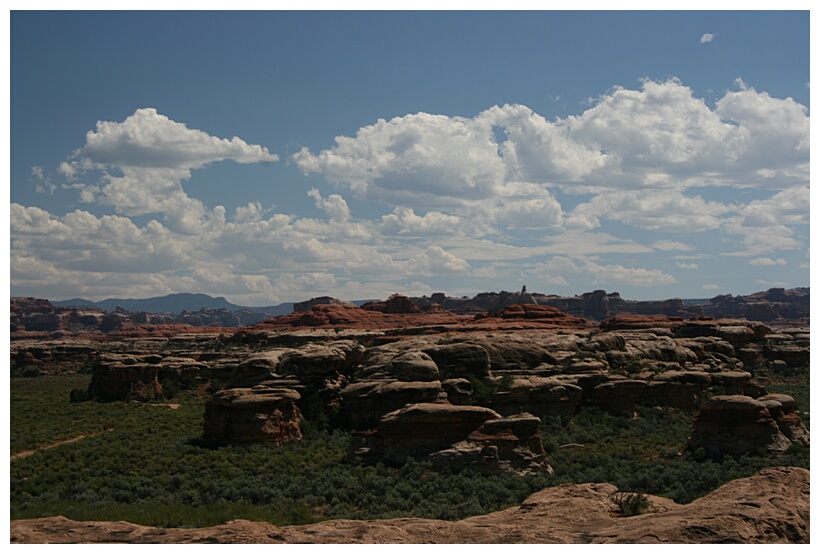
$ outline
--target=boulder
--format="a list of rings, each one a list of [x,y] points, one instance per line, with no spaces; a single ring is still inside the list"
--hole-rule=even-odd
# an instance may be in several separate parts
[[[725,395],[741,395],[753,397],[761,396],[755,393],[758,389],[759,385],[752,383],[752,377],[751,373],[744,371],[720,371],[710,373],[713,386],[720,387]]]
[[[258,383],[260,381],[277,375],[277,369],[282,355],[290,349],[278,348],[255,353],[248,357],[238,364],[232,376],[231,386],[238,387],[241,385],[250,385]]]
[[[591,337],[589,341],[582,347],[586,350],[596,352],[607,352],[619,350],[623,350],[626,345],[626,339],[623,334],[615,332],[604,332]]]
[[[745,325],[722,325],[718,327],[717,336],[737,347],[742,347],[752,342],[757,338],[755,330],[751,326]]]
[[[480,345],[489,355],[492,370],[535,368],[544,363],[557,365],[558,361],[548,346],[536,336],[520,333],[487,333],[487,334],[469,339],[474,344]]]
[[[676,342],[680,345],[687,348],[695,353],[699,361],[703,361],[712,358],[714,354],[719,354],[726,357],[735,357],[736,353],[735,348],[728,342],[718,337],[713,337],[695,337],[688,339],[676,339]]]
[[[466,405],[471,403],[473,392],[473,387],[469,380],[462,378],[457,378],[453,379],[448,379],[441,382],[442,390],[447,394],[447,398],[449,402],[455,405]]]
[[[160,376],[162,380],[171,379],[177,382],[189,382],[197,378],[209,369],[209,365],[189,357],[177,356],[167,356],[153,363],[159,363],[161,367],[160,372]]]
[[[690,349],[684,346],[672,338],[662,336],[649,339],[637,340],[633,339],[628,341],[629,346],[635,348],[642,353],[637,357],[653,360],[669,362],[675,362],[681,364],[688,362],[694,363],[698,362],[698,356]]]

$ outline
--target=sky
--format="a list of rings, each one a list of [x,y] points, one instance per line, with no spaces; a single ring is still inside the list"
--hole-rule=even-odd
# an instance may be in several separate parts
[[[508,289],[570,296],[601,288],[629,299],[700,298],[809,285],[810,32],[809,11],[229,11],[229,12],[10,11],[10,180],[10,295],[61,299],[145,298],[179,292],[207,293],[246,306],[263,306],[327,295],[348,300],[441,292],[456,296]]]

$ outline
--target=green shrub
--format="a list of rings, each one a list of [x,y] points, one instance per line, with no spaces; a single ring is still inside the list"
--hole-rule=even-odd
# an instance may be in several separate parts
[[[643,493],[628,493],[619,491],[610,496],[611,501],[615,504],[617,513],[623,517],[630,517],[646,513],[649,507],[649,500]]]
[[[773,465],[809,466],[810,448],[794,447],[780,458],[750,457],[717,460],[682,459],[679,455],[691,430],[692,414],[679,410],[638,407],[638,417],[616,416],[588,406],[573,417],[544,417],[540,432],[555,474],[522,476],[511,474],[485,476],[466,471],[459,473],[433,471],[432,464],[410,460],[401,467],[355,465],[346,461],[349,433],[317,424],[302,440],[277,446],[269,444],[204,448],[201,443],[205,398],[186,392],[178,396],[179,409],[136,403],[69,402],[71,392],[89,385],[90,375],[63,375],[29,379],[10,379],[11,453],[82,436],[86,437],[12,461],[10,469],[10,510],[12,519],[61,515],[78,520],[125,520],[146,525],[171,526],[205,526],[238,518],[268,521],[282,525],[325,519],[370,519],[394,517],[415,517],[461,519],[516,505],[538,490],[562,483],[611,483],[620,490],[668,497],[680,503],[688,503],[731,480],[748,476]]]
[[[90,401],[94,399],[94,394],[87,388],[76,388],[71,390],[69,399],[71,403],[75,403],[84,402]]]

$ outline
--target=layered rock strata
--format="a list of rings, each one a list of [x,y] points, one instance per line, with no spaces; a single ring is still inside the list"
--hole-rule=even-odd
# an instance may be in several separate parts
[[[302,397],[296,390],[260,384],[252,388],[236,388],[219,391],[206,403],[203,438],[206,442],[214,444],[271,442],[277,444],[300,439],[302,435],[299,421],[301,413],[295,403]]]
[[[630,315],[608,318],[597,327],[546,305],[509,305],[499,312],[465,319],[444,314],[451,322],[429,324],[429,313],[389,313],[335,304],[317,304],[305,312],[281,317],[227,337],[219,334],[191,334],[102,342],[96,351],[60,349],[59,344],[16,343],[11,359],[37,367],[50,358],[75,356],[93,366],[92,392],[98,399],[150,399],[163,393],[163,385],[186,388],[208,384],[225,390],[210,401],[203,434],[216,443],[243,442],[256,435],[247,424],[227,423],[255,418],[271,429],[283,424],[289,431],[269,434],[295,437],[303,419],[317,419],[357,432],[390,437],[388,415],[414,405],[435,405],[444,410],[483,408],[503,419],[524,413],[535,418],[556,416],[565,419],[590,406],[614,413],[633,413],[639,405],[666,406],[695,411],[704,396],[719,394],[761,398],[768,392],[757,378],[776,365],[807,372],[810,337],[805,327],[771,327],[751,321]],[[532,436],[508,435],[490,442],[491,432],[474,427],[438,445],[436,460],[450,459],[456,466],[494,466],[495,453],[524,445]],[[789,419],[800,421],[791,403],[768,397],[767,410],[783,414],[781,436],[801,443],[802,429],[788,426]],[[398,460],[388,438],[388,447],[372,446],[371,452]],[[295,407],[269,407],[274,390]],[[513,465],[500,455],[497,466],[519,472]],[[260,404],[246,413],[254,395],[260,395]],[[304,326],[305,318],[320,318],[318,326]],[[276,440],[261,431],[259,440]],[[429,457],[433,452],[417,452],[414,456]],[[541,456],[530,447],[528,456]]]
[[[409,458],[432,461],[434,467],[456,471],[468,469],[487,475],[508,471],[520,473],[552,472],[538,432],[540,420],[529,414],[520,414],[503,418],[493,410],[477,406],[456,406],[440,403],[429,404],[410,404],[381,418],[375,430],[371,432],[354,434],[351,443],[353,457],[369,461],[380,461],[400,465]]]

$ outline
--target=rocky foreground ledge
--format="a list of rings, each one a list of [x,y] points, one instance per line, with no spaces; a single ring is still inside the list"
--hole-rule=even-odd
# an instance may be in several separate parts
[[[618,517],[612,497],[618,490],[610,484],[563,485],[543,490],[529,497],[520,506],[455,522],[410,518],[382,520],[331,520],[309,525],[278,527],[267,523],[238,520],[214,527],[195,529],[165,529],[141,526],[123,522],[77,522],[61,517],[11,521],[10,543],[358,543],[381,544],[416,543],[697,543],[810,543],[810,472],[804,469],[791,467],[769,468],[752,477],[736,480],[687,505],[679,505],[668,499],[648,495],[650,512],[632,517]]]

